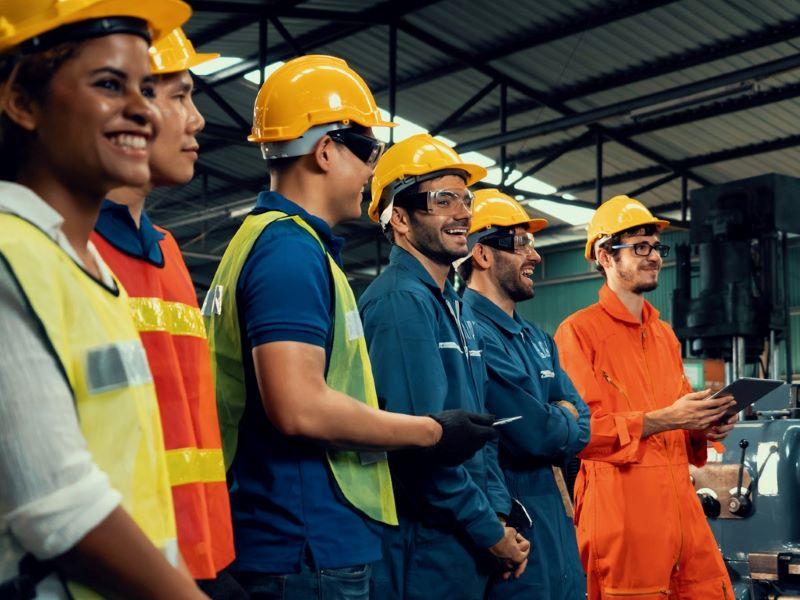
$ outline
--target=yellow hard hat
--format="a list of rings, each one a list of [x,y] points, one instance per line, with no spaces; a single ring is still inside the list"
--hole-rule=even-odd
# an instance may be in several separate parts
[[[469,234],[471,234],[496,227],[507,228],[517,226],[525,226],[528,233],[535,233],[547,227],[548,221],[543,218],[531,218],[521,204],[513,198],[497,189],[491,188],[476,191],[472,207],[472,218]]]
[[[341,59],[324,55],[308,55],[293,59],[280,67],[263,83],[255,102],[252,132],[248,139],[252,142],[277,142],[297,139],[314,126],[331,123],[355,123],[364,127],[391,126],[396,125],[383,119],[372,94],[364,80]]]
[[[220,57],[219,53],[197,53],[194,47],[181,28],[176,28],[151,46],[149,50],[152,70],[154,74],[167,74],[185,71],[205,62]]]
[[[607,237],[634,227],[653,224],[661,231],[669,226],[669,221],[656,218],[641,202],[625,195],[620,195],[611,198],[605,202],[596,210],[588,227],[587,241],[585,249],[585,256],[587,260],[594,260],[594,246],[598,240]]]
[[[68,24],[108,17],[131,17],[146,21],[150,27],[153,40],[159,39],[168,32],[184,23],[191,16],[191,7],[180,0],[3,0],[0,18],[0,54],[24,42]]]
[[[487,176],[486,169],[476,164],[465,163],[453,148],[428,134],[417,134],[393,145],[378,161],[371,184],[371,200],[368,210],[369,217],[375,222],[379,222],[378,206],[385,190],[392,184],[411,184],[419,181],[419,177],[445,170],[454,170],[463,171],[467,178],[466,185],[472,185]],[[397,188],[392,191],[392,196],[401,189]]]

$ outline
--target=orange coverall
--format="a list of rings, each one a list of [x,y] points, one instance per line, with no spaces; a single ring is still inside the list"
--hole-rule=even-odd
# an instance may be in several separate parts
[[[699,600],[734,599],[726,568],[689,478],[688,462],[700,467],[706,462],[706,443],[704,435],[676,429],[642,438],[644,413],[668,406],[691,389],[683,371],[679,342],[668,324],[660,320],[658,311],[645,300],[641,325],[605,284],[599,292],[599,302],[571,315],[560,326],[555,336],[562,364],[591,412],[591,439],[579,456],[583,460],[575,488],[575,520],[582,563],[587,573],[588,600],[613,600],[619,598],[650,600],[669,598]]]

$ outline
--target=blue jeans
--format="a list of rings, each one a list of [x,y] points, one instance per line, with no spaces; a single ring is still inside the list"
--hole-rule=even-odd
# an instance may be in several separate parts
[[[299,573],[281,575],[252,572],[240,572],[234,573],[235,578],[249,594],[252,600],[370,600],[370,587],[371,565],[363,565],[333,569],[313,570],[304,560]]]

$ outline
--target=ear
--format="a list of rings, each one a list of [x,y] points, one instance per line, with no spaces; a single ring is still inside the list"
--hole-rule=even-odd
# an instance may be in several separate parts
[[[475,265],[479,266],[481,269],[486,270],[492,266],[494,257],[490,249],[479,243],[474,246],[474,247],[471,255],[474,261]]]
[[[329,136],[325,135],[317,142],[313,154],[318,168],[323,172],[327,173],[331,169],[335,151],[334,148],[335,143],[333,141]]]
[[[17,86],[12,85],[6,92],[0,101],[0,111],[8,116],[10,120],[23,129],[31,132],[35,131],[37,127],[39,111],[36,103],[25,93]]]
[[[395,234],[399,234],[406,235],[410,229],[409,216],[408,212],[403,208],[402,208],[393,205],[390,223]]]
[[[609,252],[605,249],[599,246],[596,250],[596,254],[597,262],[607,271],[610,267],[613,261],[611,256]]]

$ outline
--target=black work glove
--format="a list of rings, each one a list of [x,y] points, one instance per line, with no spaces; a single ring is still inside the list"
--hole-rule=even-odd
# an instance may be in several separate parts
[[[430,416],[442,426],[443,433],[439,442],[428,450],[428,454],[433,461],[446,466],[457,466],[471,457],[488,442],[497,439],[498,435],[496,430],[492,426],[494,415],[473,413],[458,409],[441,412]]]

